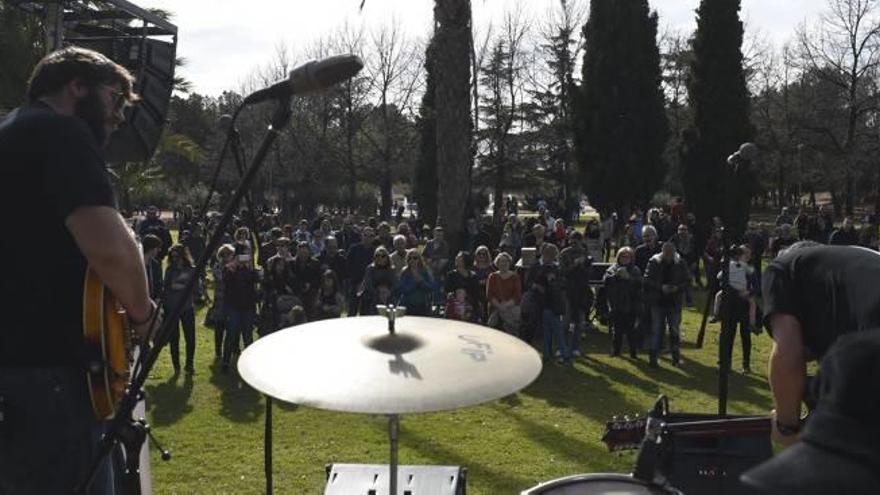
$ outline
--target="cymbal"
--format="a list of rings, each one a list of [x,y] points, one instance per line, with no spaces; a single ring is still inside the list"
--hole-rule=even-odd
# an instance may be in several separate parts
[[[406,316],[395,320],[396,334],[389,334],[387,317],[368,316],[323,320],[281,330],[258,340],[244,350],[238,362],[238,369],[242,378],[255,389],[283,401],[328,410],[377,414],[399,414],[449,410],[497,399],[518,391],[534,381],[541,369],[541,360],[534,349],[517,338],[487,327],[444,319]]]

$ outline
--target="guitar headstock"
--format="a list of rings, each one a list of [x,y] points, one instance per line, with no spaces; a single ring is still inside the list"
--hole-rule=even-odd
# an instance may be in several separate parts
[[[638,449],[641,445],[645,432],[647,422],[647,418],[636,416],[631,417],[627,416],[619,417],[615,416],[611,420],[606,422],[606,429],[601,439],[611,451]]]

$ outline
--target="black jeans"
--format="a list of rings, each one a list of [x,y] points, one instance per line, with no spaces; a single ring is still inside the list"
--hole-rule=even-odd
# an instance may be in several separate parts
[[[84,372],[75,368],[0,368],[0,395],[4,416],[0,426],[0,494],[39,494],[72,493],[73,487],[83,481],[97,452],[97,446],[103,424],[94,419]],[[90,494],[113,494],[113,477],[109,462],[105,462],[91,486]]]
[[[612,348],[612,352],[616,355],[621,353],[624,337],[626,337],[631,357],[636,357],[638,349],[636,343],[635,327],[636,313],[612,312],[611,317],[613,331]]]
[[[182,325],[186,349],[186,363],[185,365],[188,369],[193,367],[196,342],[195,335],[195,316],[193,308],[188,308],[182,312],[178,321],[174,323],[172,332],[169,342],[169,346],[172,363],[175,370],[178,370],[180,366],[179,356],[180,334],[180,328]]]
[[[221,359],[223,354],[225,330],[226,328],[225,317],[224,315],[222,323],[215,323],[214,332],[215,355],[215,359]]]
[[[731,291],[731,304],[726,307],[722,304],[723,330],[720,340],[721,350],[721,359],[726,361],[730,366],[737,327],[739,327],[740,338],[741,336],[743,368],[750,369],[751,340],[751,330],[749,326],[749,302]],[[725,314],[724,311],[729,311],[729,314]]]

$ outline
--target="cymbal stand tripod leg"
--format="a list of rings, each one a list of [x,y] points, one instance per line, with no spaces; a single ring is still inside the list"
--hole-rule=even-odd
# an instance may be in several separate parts
[[[398,445],[399,423],[399,415],[395,414],[389,415],[390,462],[389,467],[389,495],[397,495],[398,477]]]

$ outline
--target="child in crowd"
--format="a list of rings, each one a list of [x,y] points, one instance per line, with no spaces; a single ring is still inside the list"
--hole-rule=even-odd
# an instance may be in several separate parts
[[[448,299],[446,307],[446,318],[451,319],[465,321],[471,321],[473,314],[473,305],[468,301],[466,288],[458,288],[450,298]]]

